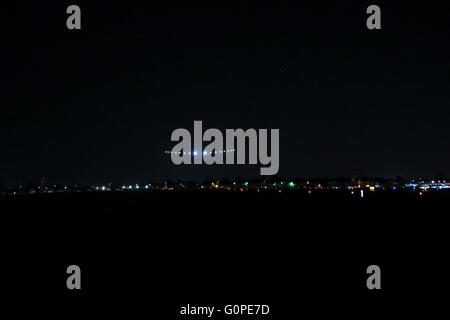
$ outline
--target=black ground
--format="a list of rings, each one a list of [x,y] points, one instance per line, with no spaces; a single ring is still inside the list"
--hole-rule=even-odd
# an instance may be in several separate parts
[[[366,318],[372,315],[401,314],[425,308],[424,299],[446,297],[438,291],[445,288],[446,263],[445,226],[442,222],[447,212],[443,209],[450,195],[445,193],[426,194],[421,197],[414,193],[371,193],[362,199],[342,193],[318,193],[311,195],[299,192],[267,193],[176,192],[98,193],[58,194],[4,197],[0,200],[4,254],[2,266],[6,268],[4,286],[12,301],[26,301],[15,311],[44,311],[60,315],[89,314],[105,315],[120,313],[130,316],[144,313],[155,318],[182,319],[178,314],[181,305],[223,306],[227,304],[268,304],[271,308],[270,319],[284,319],[312,312],[317,315],[345,315],[351,317]],[[66,287],[66,267],[72,264],[80,265],[82,272],[82,291],[69,291]],[[382,273],[380,292],[366,289],[366,267],[372,264],[380,265]],[[61,310],[51,305],[63,306]]]

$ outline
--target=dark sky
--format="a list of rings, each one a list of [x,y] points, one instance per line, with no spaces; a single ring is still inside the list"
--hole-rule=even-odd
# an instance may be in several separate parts
[[[193,120],[203,120],[204,128],[280,128],[280,175],[301,177],[365,175],[390,177],[400,175],[407,177],[450,173],[450,43],[450,14],[443,1],[307,1],[279,2],[211,0],[207,2],[133,1],[17,1],[14,6],[4,10],[1,52],[4,61],[0,124],[0,185],[35,182],[46,176],[49,182],[88,184],[110,182],[137,183],[167,179],[202,179],[207,176],[258,176],[260,166],[175,166],[163,152],[174,145],[170,141],[171,131],[180,127],[193,130]],[[66,27],[66,7],[77,3],[82,9],[82,30],[70,32]],[[371,31],[366,28],[366,9],[369,4],[378,4],[382,11],[382,30]]]

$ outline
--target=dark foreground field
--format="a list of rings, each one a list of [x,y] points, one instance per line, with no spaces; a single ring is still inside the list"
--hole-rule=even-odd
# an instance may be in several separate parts
[[[180,316],[179,309],[182,305],[223,306],[227,304],[268,304],[271,309],[270,315],[248,317],[255,319],[278,319],[299,318],[312,313],[316,318],[340,316],[362,319],[374,316],[402,316],[424,310],[428,313],[435,310],[445,298],[448,248],[445,220],[450,194],[440,193],[418,195],[414,193],[370,193],[363,199],[339,193],[317,193],[312,195],[296,192],[269,193],[173,192],[120,192],[31,195],[0,198],[2,241],[2,289],[7,295],[6,305],[13,307],[16,313],[29,312],[62,318],[72,315],[99,316],[122,315],[128,319],[137,318],[137,314],[156,319],[198,319],[206,316]],[[80,265],[82,272],[82,290],[70,292],[66,287],[66,267],[72,264]],[[370,292],[366,286],[366,267],[373,264],[380,265],[382,290]],[[220,319],[225,316],[216,313],[213,318]],[[224,318],[243,319],[237,315]],[[428,308],[430,300],[435,305]]]

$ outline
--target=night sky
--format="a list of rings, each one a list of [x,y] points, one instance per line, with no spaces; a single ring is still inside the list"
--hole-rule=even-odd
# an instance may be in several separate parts
[[[171,134],[175,128],[186,128],[193,132],[193,120],[202,120],[204,128],[280,128],[280,176],[325,177],[358,175],[390,177],[412,177],[450,174],[450,14],[443,1],[319,1],[268,2],[256,1],[211,1],[205,2],[187,1],[183,4],[167,1],[147,2],[117,1],[16,1],[14,6],[3,10],[1,55],[3,77],[0,124],[0,185],[38,182],[45,176],[48,182],[73,184],[122,183],[186,179],[201,180],[207,177],[259,176],[260,165],[175,166],[163,151],[172,149]],[[71,4],[80,5],[82,13],[82,30],[72,32],[66,28],[66,7]],[[366,7],[378,3],[382,12],[382,29],[371,31],[366,28]]]

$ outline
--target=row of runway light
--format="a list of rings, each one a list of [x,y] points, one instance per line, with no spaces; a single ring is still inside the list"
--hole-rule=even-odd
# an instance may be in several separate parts
[[[218,154],[231,152],[235,152],[235,149],[229,149],[225,150],[219,150],[211,152],[203,151],[203,155],[214,154]],[[186,153],[186,152],[165,151],[166,154],[179,154],[177,155],[185,154],[192,155],[196,156],[198,153],[197,151],[189,152]]]
[[[124,185],[120,188],[123,190],[127,190],[125,189],[131,190],[136,189],[134,190],[139,190],[141,187],[140,186],[136,184],[134,187],[131,185],[128,186],[128,187]],[[149,189],[149,185],[144,185],[146,186],[143,186],[144,189]]]
[[[142,188],[145,189],[150,189],[148,188],[152,185],[145,185],[141,187],[140,185],[136,184],[137,185],[132,185],[124,186],[126,185],[121,186],[121,189],[124,190],[138,190]],[[95,190],[100,191],[107,191],[112,190],[108,187],[104,186],[97,186],[96,185]]]

